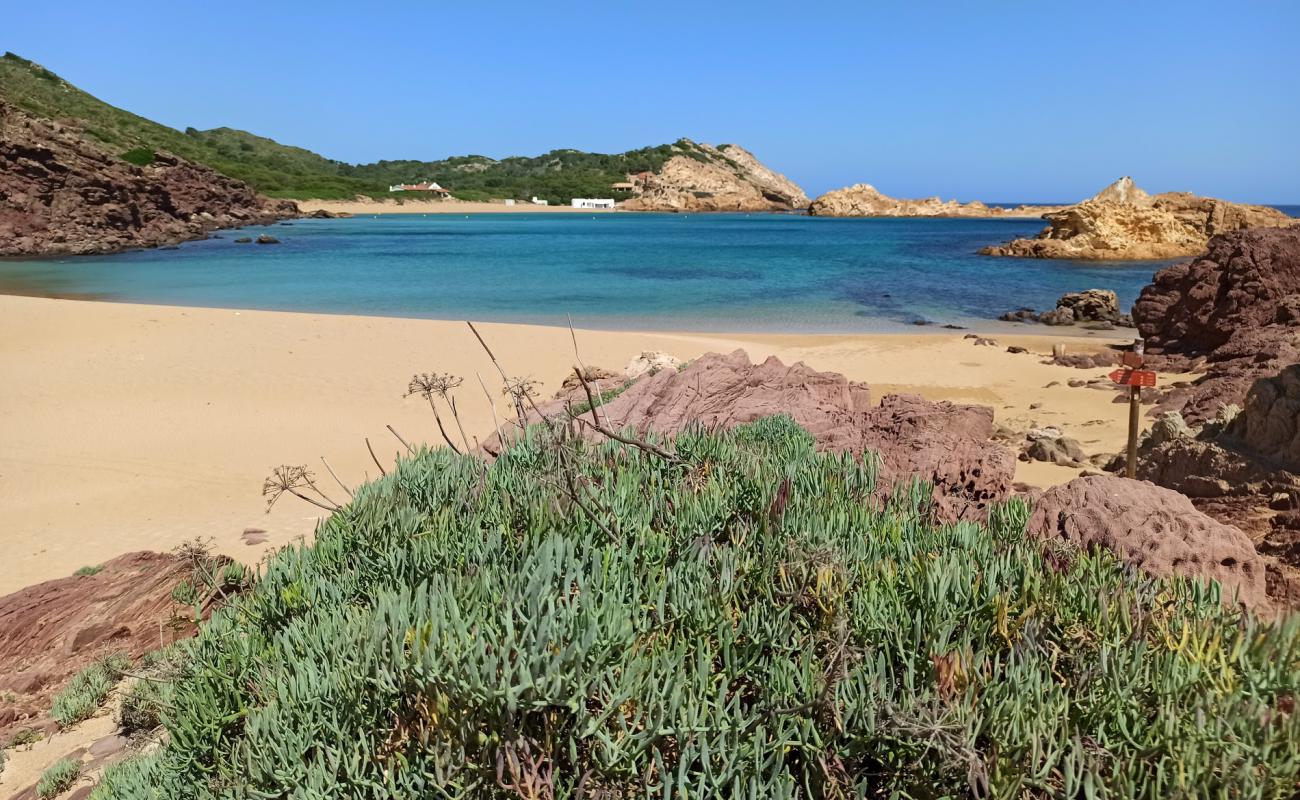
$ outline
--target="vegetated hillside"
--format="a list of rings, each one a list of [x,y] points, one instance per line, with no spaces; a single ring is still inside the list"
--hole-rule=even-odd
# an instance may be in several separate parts
[[[226,128],[200,132],[191,128],[182,132],[105,103],[63,80],[53,72],[9,52],[0,59],[0,98],[32,114],[79,128],[83,134],[133,161],[155,150],[170,152],[246,182],[265,195],[283,197],[347,197],[374,187],[339,173],[340,164],[303,149],[285,146],[266,138]]]
[[[658,170],[673,154],[702,158],[700,149],[688,140],[616,154],[601,154],[559,149],[536,157],[513,157],[499,160],[473,155],[434,161],[399,160],[357,165],[331,160],[305,149],[284,145],[271,139],[229,128],[179,131],[115,107],[84,92],[43,67],[9,52],[0,59],[0,99],[38,116],[81,128],[82,132],[130,160],[146,158],[152,150],[168,151],[246,182],[268,197],[345,199],[360,194],[387,197],[390,184],[430,179],[442,184],[460,198],[470,200],[509,198],[525,200],[535,196],[560,204],[578,196],[626,198],[628,193],[612,191],[611,184],[626,180],[627,174]]]
[[[671,457],[621,444],[557,440],[538,427],[489,466],[447,450],[421,451],[323,522],[314,545],[280,551],[248,594],[218,613],[178,659],[183,667],[164,709],[170,740],[162,749],[107,773],[95,798],[394,797],[1091,797],[1294,796],[1300,716],[1294,712],[1300,639],[1295,621],[1274,627],[1222,607],[1217,592],[1189,582],[1148,580],[1104,554],[1091,555],[1026,538],[1023,502],[993,507],[989,523],[932,524],[926,486],[895,492],[888,508],[874,507],[875,460],[815,453],[812,437],[786,417],[772,417],[722,433],[687,431],[666,444]]]

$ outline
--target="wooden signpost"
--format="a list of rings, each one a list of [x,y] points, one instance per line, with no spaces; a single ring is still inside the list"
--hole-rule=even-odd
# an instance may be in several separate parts
[[[1156,387],[1156,372],[1142,369],[1144,360],[1144,342],[1140,339],[1135,341],[1132,351],[1124,353],[1121,361],[1124,367],[1112,371],[1109,376],[1114,383],[1123,386],[1128,386],[1130,390],[1130,408],[1126,466],[1126,477],[1132,479],[1136,478],[1137,444],[1138,432],[1140,421],[1141,393],[1142,387]]]

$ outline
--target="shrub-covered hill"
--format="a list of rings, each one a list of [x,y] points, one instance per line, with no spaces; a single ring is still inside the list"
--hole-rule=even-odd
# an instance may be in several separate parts
[[[889,508],[873,509],[874,460],[815,454],[811,437],[786,417],[771,417],[724,434],[683,433],[673,444],[678,461],[614,443],[555,447],[537,432],[489,466],[443,450],[419,453],[322,523],[315,545],[280,552],[250,592],[218,614],[189,647],[166,720],[170,743],[155,754],[113,770],[96,791],[97,798],[736,797],[1293,797],[1300,768],[1300,715],[1294,713],[1300,643],[1296,621],[1270,627],[1221,608],[1216,592],[1188,583],[1147,580],[1106,556],[1069,552],[1025,538],[1026,507],[1017,501],[994,509],[988,524],[931,525],[923,486],[896,492]]]
[[[535,157],[515,157],[498,160],[472,155],[434,161],[394,160],[358,165],[328,159],[313,152],[232,128],[180,131],[113,106],[68,83],[52,71],[10,52],[0,58],[0,101],[6,101],[34,115],[77,125],[88,138],[136,164],[148,159],[153,151],[168,151],[248,183],[270,197],[338,199],[363,194],[387,197],[390,184],[428,179],[436,181],[466,200],[539,197],[565,205],[575,196],[625,197],[627,193],[611,192],[611,183],[624,181],[629,173],[658,170],[673,154],[704,158],[701,148],[686,140],[617,154],[590,153],[574,150],[557,150]]]

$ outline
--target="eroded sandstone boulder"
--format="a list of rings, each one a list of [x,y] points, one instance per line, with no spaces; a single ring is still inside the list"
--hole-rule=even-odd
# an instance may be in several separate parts
[[[914,395],[890,395],[873,407],[868,386],[835,373],[817,371],[800,362],[789,366],[774,357],[753,365],[743,349],[727,355],[706,354],[681,370],[667,369],[645,375],[597,411],[607,428],[617,431],[627,428],[673,435],[692,425],[728,428],[776,414],[787,414],[811,433],[822,450],[859,454],[868,449],[880,454],[882,488],[914,477],[933,482],[937,513],[945,520],[979,518],[991,502],[1005,499],[1010,494],[1015,465],[1013,453],[993,441],[993,411],[987,407],[928,401]],[[538,407],[548,417],[565,413],[563,403],[554,402]],[[489,454],[501,450],[500,434],[483,445]],[[600,438],[584,426],[582,434]]]
[[[1163,577],[1176,575],[1219,582],[1225,602],[1239,602],[1256,611],[1270,607],[1266,589],[1266,562],[1258,556],[1247,535],[1198,511],[1186,497],[1174,491],[1143,482],[1108,476],[1082,477],[1045,491],[1037,500],[1028,527],[1030,535],[1069,543],[1084,549],[1101,548],[1152,575]]]
[[[1243,409],[1226,425],[1225,436],[1240,442],[1241,447],[1255,454],[1259,458],[1291,472],[1300,473],[1300,363],[1285,367],[1277,376],[1258,379],[1247,395]]]

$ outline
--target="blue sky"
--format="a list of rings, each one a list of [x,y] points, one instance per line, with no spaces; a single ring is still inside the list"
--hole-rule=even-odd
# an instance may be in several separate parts
[[[700,141],[740,143],[813,193],[865,181],[892,195],[1038,201],[1074,200],[1127,173],[1151,191],[1182,189],[1243,201],[1300,203],[1300,2],[952,2],[654,3],[486,2],[131,2],[42,0],[6,3],[0,47],[32,59],[115,105],[179,128],[234,126],[350,162],[480,153],[497,157],[567,147],[612,152],[688,136]]]

